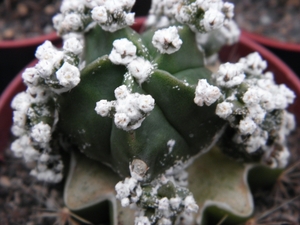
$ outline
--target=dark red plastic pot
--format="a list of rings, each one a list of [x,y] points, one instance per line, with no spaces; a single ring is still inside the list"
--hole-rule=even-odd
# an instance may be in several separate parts
[[[258,34],[246,31],[242,31],[243,35],[256,42],[264,46],[270,50],[278,56],[288,65],[293,69],[300,78],[300,68],[299,64],[300,52],[300,44],[284,42],[274,39]]]
[[[220,57],[223,62],[228,61],[233,62],[237,61],[240,57],[244,57],[250,53],[255,51],[259,52],[262,56],[268,63],[268,70],[274,72],[277,83],[284,83],[290,88],[294,91],[297,96],[300,96],[300,80],[292,70],[283,62],[276,56],[268,50],[249,39],[246,36],[242,35],[238,44],[231,46],[224,47],[220,53]],[[1,156],[1,152],[8,146],[10,139],[10,127],[12,123],[12,111],[10,107],[11,101],[16,94],[21,91],[25,89],[25,87],[22,82],[21,76],[22,72],[20,72],[10,84],[3,93],[0,99],[0,158]],[[289,110],[297,115],[298,124],[300,124],[300,116],[298,112],[300,107],[300,99],[296,98],[295,103],[291,106]],[[133,27],[137,30],[141,29],[144,19],[139,18]],[[36,62],[35,60],[27,66],[29,67],[33,66]]]
[[[36,37],[17,40],[0,41],[0,74],[1,72],[0,81],[0,94],[7,85],[14,77],[16,73],[17,73],[23,68],[30,62],[34,59],[34,55],[36,48],[46,40],[50,40],[53,44],[57,45],[61,43],[61,40],[54,31],[53,33],[43,35]]]

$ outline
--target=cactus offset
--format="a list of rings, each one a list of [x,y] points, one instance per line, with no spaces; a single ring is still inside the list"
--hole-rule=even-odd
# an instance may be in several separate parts
[[[285,168],[289,153],[285,143],[285,137],[294,128],[293,116],[285,110],[292,103],[295,96],[285,85],[276,85],[270,72],[264,72],[266,64],[256,52],[235,63],[223,63],[217,72],[211,72],[206,65],[216,59],[219,49],[226,44],[232,44],[238,40],[239,32],[233,20],[233,4],[217,1],[185,1],[177,0],[153,1],[145,32],[140,34],[129,28],[134,22],[134,13],[130,13],[134,0],[120,1],[111,0],[103,1],[66,0],[62,2],[61,13],[53,17],[54,25],[64,41],[62,49],[55,48],[48,40],[37,49],[36,56],[40,61],[32,68],[28,68],[23,74],[24,83],[28,86],[26,91],[16,96],[12,104],[14,111],[14,123],[12,130],[16,138],[11,147],[16,155],[37,163],[32,172],[38,179],[59,183],[66,174],[65,203],[75,214],[94,222],[105,222],[105,218],[97,215],[97,210],[111,210],[110,223],[118,224],[115,197],[123,207],[130,206],[136,210],[135,224],[174,224],[183,219],[187,225],[197,219],[201,224],[205,209],[214,206],[226,211],[234,218],[244,218],[250,215],[253,209],[252,198],[245,178],[251,166],[260,164],[275,168]],[[130,224],[134,218],[118,215],[121,222]],[[205,194],[205,188],[214,185],[215,194]],[[64,163],[70,164],[68,173],[63,175]],[[232,199],[223,198],[229,193],[237,195]],[[229,180],[218,179],[218,172]],[[223,165],[222,172],[217,169],[218,165]],[[218,140],[218,148],[211,150]],[[210,171],[206,177],[205,169]]]

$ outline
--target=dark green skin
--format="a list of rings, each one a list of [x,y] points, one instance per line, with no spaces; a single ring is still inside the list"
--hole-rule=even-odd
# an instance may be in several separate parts
[[[103,31],[98,27],[86,34],[87,45],[85,51],[87,66],[81,72],[81,83],[69,92],[63,94],[58,97],[59,117],[57,131],[69,140],[74,149],[81,151],[87,156],[102,163],[108,164],[123,177],[130,176],[129,166],[133,159],[142,159],[149,168],[147,178],[151,180],[179,161],[184,161],[206,149],[214,141],[216,136],[225,124],[224,120],[220,119],[215,113],[216,103],[210,106],[199,107],[194,103],[195,89],[199,79],[206,79],[211,82],[210,78],[211,72],[204,67],[203,54],[198,50],[194,40],[194,34],[186,26],[178,30],[183,43],[179,51],[170,55],[158,53],[151,43],[153,32],[148,31],[140,36],[130,28],[126,28],[111,34]],[[127,71],[125,66],[115,65],[111,63],[107,55],[111,52],[113,40],[126,37],[138,47],[137,55],[141,56],[152,62],[157,64],[156,68],[150,78],[141,85],[135,82],[132,87],[134,92],[151,95],[155,100],[155,108],[143,122],[140,128],[129,132],[119,129],[115,126],[112,118],[99,116],[95,111],[96,102],[102,99],[115,100],[114,91],[118,86],[125,84],[124,75]],[[167,144],[170,139],[175,140],[175,145],[170,153]],[[104,37],[99,40],[94,37]],[[186,86],[185,81],[191,85]],[[148,50],[144,52],[145,46]]]

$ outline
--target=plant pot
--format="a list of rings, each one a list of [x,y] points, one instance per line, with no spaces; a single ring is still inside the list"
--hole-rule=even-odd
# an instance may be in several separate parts
[[[268,70],[274,71],[278,83],[285,83],[293,90],[294,90],[296,95],[300,95],[300,83],[296,75],[281,61],[275,56],[267,50],[260,46],[243,36],[242,36],[239,43],[233,46],[224,48],[220,54],[222,61],[230,61],[234,62],[239,58],[245,56],[250,53],[254,51],[258,51],[262,55],[264,59],[268,61],[269,66]],[[0,132],[0,138],[3,143],[1,146],[7,146],[9,139],[9,130],[11,123],[12,113],[10,109],[10,102],[14,95],[25,87],[22,84],[21,77],[20,73],[15,79],[8,87],[4,93],[0,100],[0,118],[3,120]],[[291,112],[297,113],[297,109],[300,105],[300,104],[297,100],[291,108]],[[143,21],[143,19],[139,19],[135,25],[136,30],[140,29]],[[33,61],[29,66],[33,66],[37,61]],[[8,120],[4,121],[5,117]]]
[[[61,39],[57,36],[56,32],[51,32],[53,33],[42,35],[37,37],[18,40],[0,41],[0,69],[1,73],[0,80],[0,94],[18,72],[23,68],[31,61],[35,58],[34,53],[35,55],[36,48],[46,40],[50,40],[54,45],[58,45],[61,43]]]

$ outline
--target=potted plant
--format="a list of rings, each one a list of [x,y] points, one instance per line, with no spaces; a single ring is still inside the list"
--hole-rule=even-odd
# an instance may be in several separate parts
[[[296,19],[299,18],[300,2],[298,1],[281,1],[277,0],[273,1],[241,1],[231,0],[236,5],[235,10],[238,15],[236,19],[238,24],[243,30],[244,35],[265,46],[277,55],[283,60],[298,74],[300,74],[299,68],[297,65],[297,59],[300,53],[300,41],[298,35],[299,27]]]
[[[285,109],[294,101],[295,94],[284,84],[276,85],[272,72],[265,72],[267,65],[258,53],[248,54],[249,47],[244,43],[247,39],[241,39],[241,45],[247,54],[236,63],[224,62],[214,73],[207,69],[208,63],[215,64],[220,48],[225,44],[231,44],[238,41],[239,32],[233,20],[233,5],[229,3],[193,1],[189,2],[153,2],[143,33],[139,34],[128,27],[134,23],[134,15],[130,11],[135,1],[78,2],[64,1],[61,13],[54,18],[56,28],[64,40],[62,49],[56,49],[48,40],[37,49],[36,56],[39,60],[36,65],[25,70],[22,76],[28,90],[18,94],[12,102],[13,114],[12,132],[17,137],[10,147],[16,156],[35,162],[36,166],[30,173],[38,179],[50,182],[60,182],[65,178],[64,200],[67,207],[76,215],[95,224],[108,222],[112,223],[140,224],[209,223],[226,215],[228,222],[243,221],[252,214],[254,205],[246,178],[249,171],[254,168],[267,173],[266,183],[272,182],[288,161],[289,152],[286,145],[286,137],[295,125],[294,116]],[[227,54],[228,61],[236,49],[232,47]],[[267,56],[268,52],[262,49],[262,54]]]

